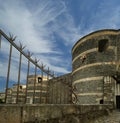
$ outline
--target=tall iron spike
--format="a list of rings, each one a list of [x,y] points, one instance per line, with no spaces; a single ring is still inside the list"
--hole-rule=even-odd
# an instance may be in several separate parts
[[[47,80],[49,80],[49,73],[50,71],[48,66],[48,69]]]
[[[12,50],[12,44],[10,44],[9,59],[8,63],[8,67],[7,76],[6,82],[6,86],[5,99],[5,104],[7,100],[8,89],[9,79],[10,72],[11,62]]]
[[[20,47],[19,47],[22,52],[23,48],[24,50],[26,46],[23,46],[21,42],[20,43]]]
[[[37,67],[35,64],[35,70],[34,82],[34,86],[33,99],[33,105],[35,102],[35,97],[36,85],[36,75],[37,71]],[[39,60],[38,61],[35,57],[35,63],[36,64],[40,61]]]
[[[12,41],[16,41],[14,40],[18,37],[17,36],[13,36],[13,34],[9,33],[9,39]]]
[[[10,44],[10,49],[9,54],[10,52],[9,56],[8,69],[7,73],[6,86],[5,99],[5,104],[7,100],[8,89],[9,81],[10,69],[11,63],[12,49],[12,44]],[[11,42],[15,41],[16,37],[16,35],[14,38],[14,36],[10,34],[10,38]],[[1,47],[1,33],[0,35],[0,49]]]
[[[28,58],[28,62],[27,75],[26,87],[25,100],[25,104],[27,101],[27,95],[28,83],[28,79],[30,67],[30,62]],[[28,50],[28,57],[29,59],[32,55]]]
[[[49,85],[48,87],[49,79],[49,73],[50,71],[48,66],[48,72],[47,77],[47,81],[46,94],[46,103],[48,103],[48,89]]]
[[[0,33],[0,35],[0,49],[1,47],[1,43],[2,37]]]
[[[46,65],[43,65],[43,63],[41,63],[41,76],[43,80],[43,71]]]
[[[55,74],[53,70],[53,77],[55,77]]]
[[[36,84],[36,76],[37,66],[35,66],[35,71],[34,82],[34,86],[33,99],[33,105],[35,102],[35,96]]]
[[[42,76],[41,86],[40,84],[41,88],[40,91],[41,89],[40,94],[40,103],[42,103],[42,90],[43,78],[43,70],[46,65],[43,65],[43,62],[41,65],[41,78]]]
[[[19,65],[18,78],[17,93],[16,103],[18,103],[19,93],[20,80],[21,71],[21,67],[22,55],[22,50],[26,47],[21,45],[23,44],[20,43],[20,50],[21,50],[20,54]]]
[[[19,93],[20,80],[21,68],[21,63],[22,57],[22,53],[20,52],[19,67],[18,75],[18,79],[17,90],[17,92],[16,105],[18,103]]]

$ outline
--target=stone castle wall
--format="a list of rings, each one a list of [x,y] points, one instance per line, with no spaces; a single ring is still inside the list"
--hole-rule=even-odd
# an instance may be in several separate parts
[[[105,115],[107,112],[108,111],[112,109],[113,108],[109,105],[74,105],[65,104],[61,105],[53,104],[55,105],[50,104],[50,105],[43,104],[39,105],[40,104],[26,105],[6,105],[2,104],[4,105],[0,105],[0,123],[93,123],[93,121],[101,116]]]
[[[62,76],[51,79],[48,81],[48,103],[51,104],[69,104],[73,103],[70,101],[72,101],[71,97],[72,93],[71,89],[72,87],[72,83],[71,72],[70,74],[66,74]]]
[[[99,101],[103,99],[103,85],[104,77],[107,76],[114,76],[118,70],[119,73],[119,69],[120,51],[120,34],[119,30],[102,30],[90,34],[80,39],[74,46],[72,50],[72,72],[73,84],[73,88],[75,88],[75,92],[77,96],[78,104],[98,104],[101,102]]]

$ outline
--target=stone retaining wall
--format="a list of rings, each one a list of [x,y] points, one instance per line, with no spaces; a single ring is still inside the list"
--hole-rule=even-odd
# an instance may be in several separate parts
[[[110,105],[67,105],[51,105],[53,104],[47,105],[37,105],[33,104],[35,105],[0,105],[0,123],[86,123],[87,120],[87,123],[88,123],[93,120],[97,118],[102,115],[105,115],[107,111],[112,109],[112,106]]]

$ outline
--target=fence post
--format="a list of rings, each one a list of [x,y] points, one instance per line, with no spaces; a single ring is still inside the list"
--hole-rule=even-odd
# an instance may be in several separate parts
[[[18,78],[17,91],[17,92],[16,105],[18,103],[19,93],[20,80],[21,67],[21,64],[22,54],[20,53],[19,65]]]
[[[1,49],[1,44],[2,36],[0,33],[0,47]]]
[[[6,104],[8,91],[9,79],[10,71],[11,63],[12,49],[12,44],[10,44],[9,58],[8,65],[7,77],[6,82],[6,88],[5,92],[6,90],[5,95],[5,102]],[[16,35],[14,38],[14,36],[10,34],[10,38],[8,39],[12,42],[15,41],[16,37]],[[1,42],[1,36],[0,38],[0,44]]]
[[[24,45],[24,48],[20,42],[20,49],[21,53],[20,51],[19,65],[18,78],[17,91],[17,92],[16,105],[18,103],[19,93],[20,80],[21,71],[21,67],[22,55],[22,51],[25,47]]]
[[[35,71],[34,82],[34,86],[33,99],[33,105],[35,102],[35,96],[36,84],[36,78],[37,66],[36,67],[37,62],[38,62],[36,58],[35,59]]]
[[[10,44],[9,59],[8,63],[8,67],[7,76],[6,82],[6,86],[5,99],[5,104],[7,102],[7,98],[8,90],[9,79],[10,71],[11,61],[12,49],[12,44]]]
[[[48,66],[48,72],[47,77],[46,90],[46,103],[48,103],[48,90],[49,84],[48,86],[49,80],[49,73],[50,71]]]
[[[49,80],[49,73],[50,71],[48,66],[48,69],[47,80]]]
[[[30,66],[30,62],[28,58],[28,64],[27,75],[26,88],[25,99],[25,103],[27,103],[27,95],[28,83],[28,79]],[[32,55],[32,53],[31,55],[29,51],[28,53],[28,57],[29,59]]]
[[[42,64],[41,67],[41,78],[42,76],[41,86],[40,84],[41,88],[40,91],[41,89],[40,94],[40,103],[42,103],[42,89],[43,77],[43,70],[45,66]]]

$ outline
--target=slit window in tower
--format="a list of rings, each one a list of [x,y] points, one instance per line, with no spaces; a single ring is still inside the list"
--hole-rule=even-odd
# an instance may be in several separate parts
[[[98,50],[99,52],[103,52],[107,50],[109,43],[108,39],[103,39],[99,41],[98,44]]]
[[[40,77],[38,77],[38,83],[41,83],[42,82],[42,78]]]
[[[100,104],[103,104],[104,102],[102,98],[100,101]]]

